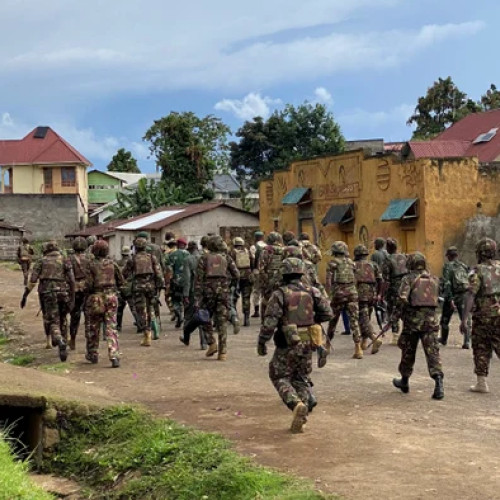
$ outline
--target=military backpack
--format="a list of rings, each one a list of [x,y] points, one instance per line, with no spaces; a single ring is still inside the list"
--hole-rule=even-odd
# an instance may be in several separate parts
[[[411,287],[409,304],[414,307],[438,307],[439,285],[439,279],[425,272],[417,276]]]

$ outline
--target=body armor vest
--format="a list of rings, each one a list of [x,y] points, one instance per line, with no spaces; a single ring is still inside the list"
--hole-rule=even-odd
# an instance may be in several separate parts
[[[391,271],[391,278],[397,278],[408,274],[407,264],[407,260],[404,254],[392,254],[388,257],[392,264]]]
[[[356,270],[355,271],[356,281],[359,283],[376,284],[376,279],[375,272],[373,266],[367,261],[355,261],[355,266]]]
[[[482,278],[482,285],[480,290],[481,296],[485,296],[500,295],[500,261],[492,261],[491,264],[479,264],[477,268]]]
[[[64,270],[64,263],[62,255],[58,252],[53,252],[43,257],[42,262],[42,270],[40,276],[40,280],[44,280],[65,281]]]
[[[336,265],[335,271],[333,277],[333,283],[342,284],[347,284],[354,283],[355,280],[353,267],[351,259],[345,258],[333,258]]]
[[[227,268],[228,266],[226,257],[223,255],[210,253],[206,255],[206,276],[209,278],[227,278]]]
[[[28,245],[22,245],[20,252],[21,259],[30,259],[31,257],[30,250],[30,246]]]
[[[94,283],[96,289],[100,289],[111,288],[116,286],[115,275],[115,271],[114,264],[112,260],[108,258],[101,259],[95,260],[95,279]]]
[[[72,255],[70,259],[72,264],[75,278],[76,281],[80,281],[86,278],[86,275],[84,271],[84,264],[87,260],[86,256],[82,253]]]
[[[411,306],[416,307],[438,307],[439,283],[438,278],[427,273],[423,273],[418,276],[414,282],[411,289],[410,302]]]
[[[249,252],[245,249],[239,250],[235,249],[234,252],[235,258],[235,262],[238,269],[249,269],[251,266],[250,256]]]
[[[154,274],[153,264],[151,255],[145,252],[140,252],[135,255],[134,259],[135,269],[135,276],[150,275]]]
[[[311,294],[304,290],[292,290],[285,287],[284,291],[287,325],[297,325],[297,327],[306,327],[314,324],[314,302]]]

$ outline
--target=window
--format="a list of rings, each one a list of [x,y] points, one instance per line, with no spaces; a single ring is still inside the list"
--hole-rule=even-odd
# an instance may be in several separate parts
[[[62,168],[61,169],[61,183],[62,187],[72,187],[76,186],[76,175],[75,168],[73,167],[64,167]]]

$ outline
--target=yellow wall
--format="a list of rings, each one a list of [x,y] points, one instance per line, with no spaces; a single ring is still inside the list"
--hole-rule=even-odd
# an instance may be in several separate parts
[[[483,213],[487,215],[496,215],[498,206],[497,195],[500,184],[496,177],[479,175],[476,159],[448,160],[416,160],[402,163],[394,156],[365,157],[361,151],[357,151],[334,156],[293,163],[287,171],[276,172],[272,180],[263,181],[260,186],[260,218],[261,228],[268,233],[276,227],[281,232],[289,230],[299,233],[298,213],[300,209],[295,205],[283,206],[281,202],[286,193],[295,187],[307,187],[312,189],[312,204],[313,224],[305,227],[325,255],[335,240],[347,241],[352,255],[353,246],[364,242],[372,252],[374,239],[379,236],[396,238],[403,252],[421,251],[426,254],[433,272],[440,273],[445,249],[448,245],[453,244],[465,228],[465,221],[477,213],[476,203],[481,200]],[[397,221],[381,222],[380,218],[391,200],[399,198],[419,198],[419,216],[416,220],[404,222]],[[331,205],[355,203],[355,221],[345,226],[333,223],[323,228],[321,221]],[[326,254],[320,267],[320,277],[324,280],[325,266],[329,258]]]

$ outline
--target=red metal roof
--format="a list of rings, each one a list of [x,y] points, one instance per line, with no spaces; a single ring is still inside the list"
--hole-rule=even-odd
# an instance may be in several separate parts
[[[440,134],[433,142],[440,141],[469,141],[469,146],[464,156],[477,156],[480,162],[491,162],[496,160],[500,157],[500,109],[479,113],[474,113],[465,117]],[[499,130],[495,136],[489,141],[475,144],[472,142],[480,135],[486,133],[497,127]]]
[[[471,143],[467,141],[455,140],[433,140],[431,141],[410,141],[407,143],[415,158],[445,158],[471,156],[475,156],[472,154],[466,154],[469,148]]]
[[[88,166],[92,163],[82,155],[72,146],[53,130],[48,126],[44,138],[35,138],[38,127],[34,129],[21,140],[0,140],[0,165],[37,164],[81,163]]]

